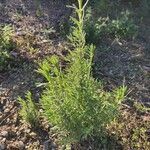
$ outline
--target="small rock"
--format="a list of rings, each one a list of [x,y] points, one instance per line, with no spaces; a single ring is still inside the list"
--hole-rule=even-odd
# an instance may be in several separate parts
[[[7,146],[3,143],[0,143],[0,150],[4,150],[6,147]]]
[[[3,138],[2,137],[1,142],[5,143],[6,142],[6,138]]]
[[[18,147],[20,150],[24,149],[25,146],[23,142],[21,141],[18,142]]]
[[[51,140],[47,140],[46,142],[45,140],[43,147],[44,145],[43,150],[56,150],[56,146]]]
[[[4,113],[6,113],[10,112],[10,109],[6,108],[4,111]]]
[[[49,150],[51,147],[51,142],[52,141],[48,140],[44,142],[44,146],[43,150]]]
[[[30,133],[32,131],[30,129],[26,129],[25,132],[26,133]]]
[[[26,142],[27,138],[25,137],[23,137],[21,138],[22,142]]]
[[[9,123],[10,122],[10,118],[7,118],[6,122]]]
[[[49,129],[51,127],[48,125],[49,124],[45,125],[45,129]]]
[[[27,34],[24,32],[18,31],[17,33],[16,31],[16,36],[23,36]]]
[[[16,58],[18,55],[18,53],[14,52],[9,53],[14,57]]]
[[[33,139],[34,138],[36,137],[36,133],[32,132],[31,131],[30,135]]]
[[[8,132],[6,131],[2,131],[0,134],[0,136],[4,137],[8,137]]]

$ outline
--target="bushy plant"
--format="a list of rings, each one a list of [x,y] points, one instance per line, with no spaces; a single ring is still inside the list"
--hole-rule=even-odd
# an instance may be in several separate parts
[[[8,60],[10,57],[9,52],[13,46],[12,41],[11,43],[11,38],[13,31],[11,27],[7,25],[7,26],[2,27],[1,25],[0,28],[0,71],[4,69],[6,66],[8,62]]]
[[[19,96],[18,100],[21,106],[20,112],[19,113],[23,120],[24,121],[30,124],[31,126],[36,127],[40,124],[38,123],[39,119],[39,113],[37,109],[36,105],[32,99],[32,95],[31,92],[27,92],[26,97],[25,95],[25,100],[20,97]]]
[[[119,15],[118,19],[110,21],[112,22],[110,23],[109,23],[108,27],[108,31],[109,33],[114,35],[116,37],[121,38],[134,37],[136,35],[137,31],[137,27],[134,23],[132,19],[130,17],[130,12],[128,11],[124,11],[126,12],[122,12],[120,16]]]
[[[79,141],[89,136],[97,134],[102,134],[104,126],[112,121],[115,117],[117,113],[118,108],[124,96],[126,88],[124,87],[119,88],[112,92],[107,92],[103,90],[101,83],[96,80],[92,77],[91,69],[94,52],[94,45],[86,45],[85,38],[85,33],[83,29],[84,10],[86,3],[82,7],[82,0],[78,0],[78,7],[74,6],[73,7],[76,11],[78,19],[72,18],[74,25],[72,28],[72,31],[69,37],[68,37],[72,50],[68,50],[68,55],[63,59],[67,64],[64,70],[61,67],[61,61],[57,56],[53,56],[47,59],[40,63],[40,67],[38,71],[46,78],[48,82],[46,86],[46,89],[42,96],[41,100],[41,104],[45,115],[52,124],[57,126],[64,133],[68,140],[66,141],[69,142]]]
[[[98,19],[93,19],[93,16],[91,12],[91,8],[89,7],[87,10],[87,12],[85,18],[85,30],[87,34],[86,35],[86,41],[89,43],[93,43],[97,44],[101,38],[108,36],[110,37],[122,39],[120,38],[132,38],[136,36],[137,32],[137,27],[134,23],[132,18],[130,16],[130,12],[128,11],[122,12],[118,18],[116,19],[111,20],[109,17],[101,17]]]
[[[111,20],[107,17],[108,18],[104,18],[100,17],[99,19],[94,18],[93,20],[92,11],[91,7],[89,7],[86,11],[86,13],[84,21],[84,28],[86,32],[86,41],[89,43],[93,43],[97,44],[99,41],[101,37],[106,36],[108,27],[108,22]]]

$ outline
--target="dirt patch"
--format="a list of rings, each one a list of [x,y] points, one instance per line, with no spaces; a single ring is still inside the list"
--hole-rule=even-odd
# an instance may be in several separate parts
[[[20,118],[18,114],[20,107],[17,101],[17,97],[20,96],[24,97],[24,93],[29,90],[34,94],[35,100],[39,100],[41,88],[37,88],[36,83],[42,82],[44,80],[34,71],[37,67],[36,61],[48,55],[54,54],[61,55],[64,47],[63,43],[63,39],[59,34],[61,23],[66,21],[69,17],[70,11],[66,6],[69,2],[69,0],[63,1],[65,0],[50,1],[44,0],[40,1],[36,0],[0,0],[0,24],[11,24],[14,29],[14,42],[18,44],[12,52],[13,57],[17,60],[15,65],[6,72],[0,73],[0,149],[42,149],[47,147],[50,149],[58,149],[54,141],[57,139],[57,134],[51,135],[51,127],[45,120],[41,119],[41,127],[34,129],[20,121]],[[131,41],[121,40],[123,41],[112,41],[111,39],[107,39],[104,44],[109,46],[105,49],[97,48],[95,55],[94,76],[104,81],[107,91],[123,84],[123,80],[131,92],[128,96],[127,101],[132,99],[132,102],[138,101],[143,103],[149,107],[150,103],[150,46],[149,42],[150,38],[150,29],[147,22],[140,24],[140,28],[138,37]],[[126,128],[130,128],[126,135],[126,139],[135,127],[137,127],[136,122],[138,122],[139,128],[140,130],[142,126],[140,122],[146,122],[142,119],[136,119],[139,118],[148,118],[149,114],[144,114],[140,116],[134,113],[127,104],[128,109],[122,112],[127,113],[127,115],[123,114],[124,119],[120,122],[123,126],[120,130],[122,133],[117,133],[121,138]],[[85,141],[73,149],[91,149],[95,146],[93,141]],[[54,26],[55,33],[49,30]],[[128,126],[124,126],[123,121],[127,122]],[[117,131],[118,127],[114,130]],[[128,123],[128,117],[130,119]],[[126,144],[130,146],[130,143]]]
[[[41,125],[38,129],[34,129],[20,121],[21,118],[19,117],[18,112],[20,108],[17,101],[18,96],[24,97],[25,92],[29,90],[34,94],[35,100],[38,100],[40,96],[40,89],[36,87],[36,83],[40,83],[44,80],[36,74],[35,70],[38,68],[37,67],[36,61],[42,59],[45,55],[49,55],[54,54],[61,55],[61,50],[60,46],[63,41],[63,39],[58,36],[58,32],[54,32],[48,31],[53,28],[57,31],[62,22],[68,17],[69,13],[66,7],[67,1],[48,1],[44,0],[40,2],[35,0],[26,0],[28,1],[18,0],[6,1],[0,0],[0,24],[11,24],[14,30],[13,41],[16,45],[11,54],[15,62],[13,65],[11,64],[7,72],[0,72],[0,149],[37,149],[56,148],[56,144],[54,144],[52,139],[49,134],[50,130],[50,126],[41,118]]]
[[[122,41],[122,43],[114,42],[112,46],[108,49],[106,51],[102,49],[100,51],[99,48],[96,52],[95,65],[95,76],[105,80],[107,82],[109,82],[108,85],[110,86],[109,78],[111,80],[113,84],[112,86],[117,85],[122,85],[124,80],[125,83],[128,87],[131,92],[130,94],[133,99],[141,102],[149,104],[150,100],[149,89],[150,89],[149,85],[150,85],[149,79],[150,75],[150,65],[149,67],[150,61],[150,55],[148,49],[149,45],[145,42],[144,42],[138,40],[129,42],[125,41]]]

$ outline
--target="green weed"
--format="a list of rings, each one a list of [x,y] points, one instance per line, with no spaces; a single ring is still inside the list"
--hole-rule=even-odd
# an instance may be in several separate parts
[[[137,32],[137,27],[134,23],[132,19],[130,17],[130,12],[128,11],[124,11],[126,12],[122,12],[120,16],[119,15],[118,19],[114,20],[112,20],[110,24],[108,26],[108,33],[109,33],[120,39],[121,38],[125,38],[132,37],[136,36]]]
[[[36,105],[32,99],[32,97],[31,92],[27,92],[25,99],[25,100],[20,97],[19,96],[18,100],[21,106],[20,112],[19,113],[23,120],[24,121],[30,124],[31,126],[36,127],[39,125],[39,113],[37,109]]]
[[[143,106],[145,105],[139,102],[134,102],[134,105],[133,105],[136,109],[138,111],[143,113],[147,113],[150,112],[150,108],[149,108],[145,106]]]
[[[84,27],[84,10],[85,6],[82,5],[82,0],[78,0],[78,6],[72,6],[75,10],[78,18],[71,18],[75,25],[71,29],[71,33],[68,37],[70,45],[72,50],[68,50],[68,55],[63,59],[67,64],[64,70],[61,67],[61,61],[57,56],[53,56],[44,60],[43,62],[39,64],[40,67],[38,71],[40,73],[45,77],[48,82],[46,85],[46,89],[42,96],[41,100],[41,104],[45,115],[48,119],[53,125],[58,127],[64,134],[67,143],[83,140],[89,136],[98,135],[102,136],[105,126],[115,118],[117,114],[121,101],[123,100],[126,87],[121,87],[112,92],[105,92],[100,82],[99,82],[92,77],[91,69],[92,65],[94,50],[94,45],[86,45]]]
[[[109,17],[101,17],[98,19],[93,19],[92,12],[91,14],[91,9],[90,6],[87,10],[86,16],[85,19],[85,25],[86,37],[86,41],[89,43],[95,43],[95,44],[99,43],[100,39],[104,38],[105,37],[111,37],[120,39],[125,38],[132,38],[136,36],[137,34],[137,27],[134,23],[131,17],[130,16],[130,12],[128,11],[122,12],[118,18],[116,19],[111,20]]]
[[[0,26],[0,71],[1,71],[5,68],[6,68],[8,64],[8,60],[10,59],[10,55],[9,53],[11,49],[12,49],[14,45],[13,45],[12,41],[11,37],[12,39],[13,30],[11,26],[7,25],[5,26]]]

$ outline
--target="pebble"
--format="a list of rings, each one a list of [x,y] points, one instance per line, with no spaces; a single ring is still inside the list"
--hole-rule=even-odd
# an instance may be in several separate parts
[[[18,142],[18,147],[20,150],[24,149],[25,146],[23,142],[21,141]]]
[[[51,127],[49,125],[45,125],[45,129],[49,129]]]
[[[44,145],[44,146],[43,150],[49,150],[51,147],[51,142],[52,141],[49,140],[45,141],[43,145]]]
[[[6,138],[3,138],[2,137],[1,142],[5,143],[6,142]]]
[[[7,146],[3,143],[0,143],[0,150],[4,150],[6,147]]]
[[[4,137],[8,137],[8,132],[6,131],[2,131],[0,134],[0,136]]]
[[[10,109],[6,108],[4,111],[4,113],[6,113],[10,112]]]
[[[48,140],[44,142],[43,147],[44,145],[43,150],[56,150],[56,146],[57,147],[51,140]]]
[[[25,131],[26,133],[30,133],[32,131],[30,129],[26,129]]]
[[[9,123],[10,122],[10,118],[7,118],[6,122]]]
[[[34,138],[36,137],[36,133],[32,132],[31,131],[30,135],[33,139]]]

